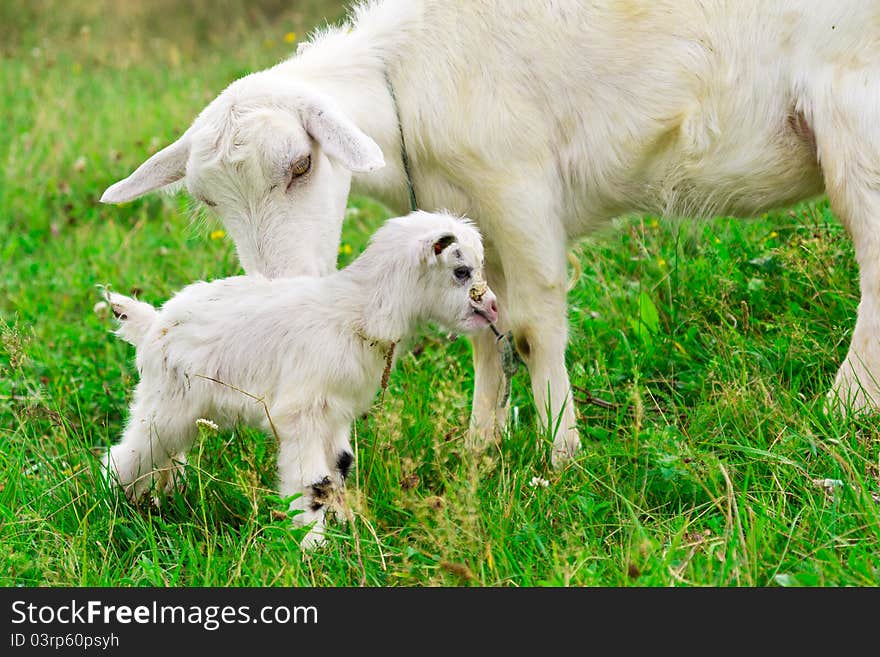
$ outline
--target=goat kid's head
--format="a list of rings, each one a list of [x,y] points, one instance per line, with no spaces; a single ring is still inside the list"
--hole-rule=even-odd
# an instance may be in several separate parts
[[[386,225],[408,233],[411,270],[416,273],[415,292],[419,297],[421,309],[420,314],[424,320],[435,322],[452,331],[470,333],[486,327],[498,320],[497,298],[484,279],[483,247],[480,234],[469,220],[442,213],[417,211],[406,216],[390,220]]]
[[[304,87],[297,89],[289,79],[280,80],[272,71],[249,75],[235,82],[206,107],[181,138],[149,158],[128,177],[107,188],[101,200],[110,204],[130,201],[156,189],[184,181],[190,194],[219,214],[236,247],[244,271],[272,277],[296,275],[326,275],[335,269],[337,252],[352,172],[369,172],[385,165],[380,147],[336,108],[332,100]]]

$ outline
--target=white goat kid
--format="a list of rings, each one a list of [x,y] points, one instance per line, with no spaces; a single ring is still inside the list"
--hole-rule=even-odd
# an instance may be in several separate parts
[[[401,162],[401,126],[419,200],[423,208],[447,207],[476,218],[486,241],[487,275],[503,306],[500,329],[511,329],[529,369],[537,409],[546,425],[561,425],[553,449],[554,464],[573,454],[579,444],[566,365],[566,244],[630,210],[672,215],[752,214],[828,191],[833,208],[852,234],[860,270],[862,298],[850,349],[834,383],[831,401],[860,410],[880,403],[880,7],[875,0],[755,0],[501,1],[451,3],[444,0],[384,0],[357,6],[351,24],[325,30],[294,58],[237,81],[210,103],[181,138],[106,191],[102,200],[120,203],[184,178],[191,194],[216,208],[235,241],[245,270],[275,276],[294,266],[318,273],[331,271],[351,173],[367,173],[354,181],[398,208],[406,203],[406,180]],[[506,418],[501,364],[491,334],[473,337],[475,372],[472,427],[486,441]]]
[[[420,212],[390,220],[377,231],[365,252],[347,268],[325,277],[267,279],[259,275],[234,277],[189,285],[158,310],[148,304],[111,292],[107,299],[120,322],[119,335],[136,346],[139,379],[124,436],[105,456],[104,465],[132,499],[174,483],[175,457],[188,451],[197,433],[196,419],[206,416],[226,425],[237,420],[275,433],[279,440],[278,466],[281,495],[302,494],[291,505],[302,512],[293,518],[299,524],[315,523],[304,542],[309,547],[322,539],[326,508],[344,482],[353,458],[349,440],[350,423],[367,409],[392,364],[396,344],[427,322],[435,322],[451,330],[472,333],[497,320],[496,298],[483,279],[483,251],[479,232],[467,221],[443,214]]]

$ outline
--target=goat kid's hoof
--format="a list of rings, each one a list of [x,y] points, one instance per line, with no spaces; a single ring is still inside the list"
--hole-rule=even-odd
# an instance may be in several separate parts
[[[169,495],[176,491],[183,492],[186,486],[186,473],[187,459],[185,453],[180,453],[173,458],[171,465],[158,471],[157,473],[156,490],[161,491],[163,495]]]
[[[164,499],[175,492],[182,493],[185,489],[186,485],[185,476],[185,470],[186,462],[184,457],[183,462],[176,462],[167,468],[160,470],[155,473],[155,479],[153,490],[155,494],[151,496],[151,503],[157,509],[161,507]]]
[[[122,488],[127,499],[132,503],[136,503],[149,496],[153,503],[158,507],[158,499],[157,495],[166,493],[181,486],[183,481],[182,474],[185,462],[162,469],[145,472],[141,472],[141,462],[136,452],[127,450],[118,445],[109,449],[102,458],[101,463],[102,471],[106,482],[112,487],[117,486]]]
[[[125,482],[120,474],[116,459],[112,447],[104,452],[100,464],[102,477],[109,489],[121,488],[125,493],[127,498],[131,499],[129,492],[130,485]]]
[[[292,506],[290,511],[295,513],[291,521],[293,528],[301,530],[308,527],[308,532],[300,541],[301,549],[305,552],[310,551],[324,544],[325,540],[326,506],[322,505],[317,509],[298,510],[296,506]],[[300,497],[299,499],[294,501],[294,505],[301,503],[304,498]]]
[[[300,546],[304,552],[310,552],[322,546],[326,543],[326,538],[324,532],[324,527],[316,524],[306,535],[301,541]]]

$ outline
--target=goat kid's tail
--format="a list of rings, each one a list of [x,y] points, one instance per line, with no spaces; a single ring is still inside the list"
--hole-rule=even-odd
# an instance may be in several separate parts
[[[152,305],[105,289],[104,297],[121,326],[114,333],[139,349],[146,334],[158,315],[157,311]]]

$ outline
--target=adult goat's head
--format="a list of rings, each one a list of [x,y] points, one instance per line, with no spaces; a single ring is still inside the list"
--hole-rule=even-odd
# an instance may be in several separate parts
[[[244,271],[274,277],[284,275],[324,275],[335,269],[337,249],[352,172],[369,172],[385,165],[380,147],[336,108],[332,100],[270,72],[262,72],[239,79],[209,104],[181,138],[149,158],[133,174],[109,187],[100,200],[109,203],[126,202],[162,187],[183,181],[191,195],[217,212],[235,243]]]

